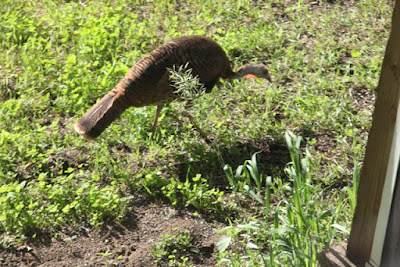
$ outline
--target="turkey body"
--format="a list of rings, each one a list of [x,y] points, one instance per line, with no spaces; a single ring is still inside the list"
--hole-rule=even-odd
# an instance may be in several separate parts
[[[230,64],[229,60],[221,47],[214,40],[200,36],[190,36],[173,40],[157,48],[132,67],[122,82],[121,90],[118,87],[113,90],[121,91],[120,90],[126,91],[127,95],[131,100],[131,104],[136,107],[170,102],[179,96],[173,94],[176,89],[170,83],[168,70],[176,66],[180,66],[188,64],[187,68],[192,70],[192,75],[198,77],[200,82],[205,86],[207,92],[210,92],[220,77],[226,77],[233,73]]]
[[[105,128],[123,113],[128,107],[138,107],[150,105],[157,105],[156,119],[163,104],[170,102],[179,97],[175,92],[176,88],[170,82],[168,69],[181,66],[187,64],[187,69],[192,69],[192,75],[198,78],[200,82],[204,85],[206,92],[210,92],[216,83],[220,78],[232,78],[235,74],[232,70],[229,60],[224,51],[216,42],[209,38],[202,36],[188,36],[172,40],[157,48],[147,55],[131,68],[125,77],[106,95],[79,119],[75,126],[77,132],[87,138],[94,138],[101,134]]]

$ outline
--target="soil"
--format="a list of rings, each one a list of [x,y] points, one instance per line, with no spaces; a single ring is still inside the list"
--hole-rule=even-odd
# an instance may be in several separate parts
[[[162,233],[176,235],[186,229],[193,238],[192,245],[198,249],[189,256],[189,262],[197,266],[214,266],[216,261],[212,256],[219,238],[214,229],[224,227],[218,223],[208,222],[201,217],[193,217],[189,212],[176,210],[165,204],[148,202],[144,199],[139,199],[133,205],[133,210],[127,214],[125,221],[121,223],[109,222],[100,228],[86,227],[82,226],[78,229],[70,229],[66,228],[59,231],[56,238],[51,233],[42,233],[33,240],[28,241],[19,247],[14,247],[0,251],[0,266],[7,266],[128,266],[156,266],[152,253],[152,248],[160,241]]]

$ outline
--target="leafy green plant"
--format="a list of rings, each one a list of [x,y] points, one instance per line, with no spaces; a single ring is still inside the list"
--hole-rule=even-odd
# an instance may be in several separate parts
[[[244,185],[240,182],[240,175],[234,174],[233,173],[232,167],[226,164],[223,169],[228,180],[229,184],[234,192],[240,191],[242,190]]]
[[[253,184],[251,180],[255,183],[258,190],[261,190],[263,179],[262,174],[260,174],[258,169],[257,162],[257,153],[255,153],[250,160],[246,160],[243,165],[239,165],[236,170],[234,175],[232,169],[229,165],[225,165],[223,168],[229,183],[231,187],[234,192],[243,190],[243,188],[247,185]]]
[[[210,188],[207,179],[203,178],[199,174],[191,179],[187,178],[185,182],[181,182],[174,180],[170,180],[172,181],[161,189],[165,197],[169,199],[172,205],[179,206],[183,204],[187,207],[189,206],[194,208],[199,211],[205,212],[210,211],[218,212],[222,212],[223,208],[221,204],[221,198],[225,192],[219,190],[215,188]]]
[[[351,213],[354,213],[356,207],[357,201],[357,194],[359,182],[360,174],[360,164],[358,164],[356,163],[354,167],[352,178],[352,186],[348,186],[343,188],[342,190],[346,192],[348,196],[349,204],[350,209]]]
[[[271,176],[267,176],[264,180],[258,170],[257,155],[259,153],[253,153],[251,160],[246,160],[243,165],[238,166],[236,170],[235,174],[233,174],[232,167],[226,164],[223,169],[233,192],[244,192],[249,195],[252,199],[256,201],[264,207],[264,213],[266,217],[268,217],[271,201],[271,186],[272,180]],[[256,187],[253,186],[254,183]]]
[[[196,253],[196,251],[192,244],[193,238],[188,230],[182,230],[181,232],[179,228],[175,228],[174,231],[178,233],[174,234],[162,234],[160,240],[152,249],[152,254],[156,264],[159,266],[166,264],[170,266],[194,266],[192,265],[188,265],[189,258],[187,255],[191,253]]]

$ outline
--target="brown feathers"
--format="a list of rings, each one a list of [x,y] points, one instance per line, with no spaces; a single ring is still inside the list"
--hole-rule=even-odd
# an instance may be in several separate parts
[[[107,126],[108,126],[128,108],[132,106],[137,107],[149,105],[155,105],[162,106],[162,104],[170,102],[177,97],[174,93],[175,89],[170,85],[168,69],[178,66],[188,64],[188,68],[192,68],[192,75],[197,76],[209,93],[219,79],[220,78],[240,78],[247,74],[252,74],[266,79],[265,73],[268,73],[264,65],[254,64],[255,67],[251,64],[244,65],[251,67],[244,68],[240,68],[241,72],[233,72],[230,66],[230,62],[222,48],[214,41],[209,38],[201,36],[188,36],[172,40],[157,48],[131,68],[123,80],[110,92],[105,96],[78,120],[75,126],[77,132],[87,138],[94,138],[101,134]]]

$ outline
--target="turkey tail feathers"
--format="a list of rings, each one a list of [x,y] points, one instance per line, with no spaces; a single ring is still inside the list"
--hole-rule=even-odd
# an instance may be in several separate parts
[[[118,103],[117,99],[125,96],[111,92],[105,96],[88,111],[81,117],[75,125],[75,129],[77,133],[88,139],[93,139],[100,135],[109,125],[123,113],[126,108],[124,108]]]

